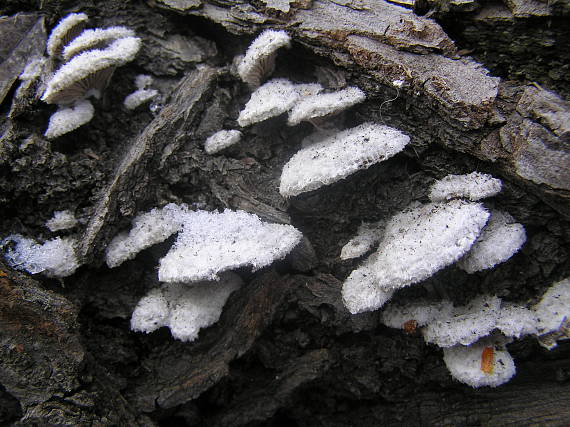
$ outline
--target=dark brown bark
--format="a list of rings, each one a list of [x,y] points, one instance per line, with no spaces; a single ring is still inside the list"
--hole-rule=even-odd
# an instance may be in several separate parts
[[[340,250],[362,222],[387,219],[414,200],[425,201],[429,184],[450,173],[489,172],[503,180],[504,190],[486,204],[507,211],[525,226],[529,240],[518,255],[493,269],[471,276],[452,266],[414,287],[399,292],[395,299],[402,302],[421,297],[448,298],[459,304],[484,291],[521,304],[533,304],[550,284],[570,275],[570,109],[568,101],[568,2],[415,1],[415,14],[406,1],[354,0],[249,1],[157,0],[146,2],[10,1],[0,7],[0,36],[9,41],[0,51],[0,154],[0,239],[16,232],[42,240],[68,234],[79,237],[82,267],[68,279],[56,280],[16,273],[4,264],[0,270],[0,424],[41,425],[323,425],[566,425],[569,416],[570,344],[562,342],[550,353],[529,336],[510,345],[519,372],[511,382],[496,389],[472,389],[451,379],[438,348],[426,345],[421,336],[383,327],[377,312],[353,316],[344,307],[340,294],[343,280],[360,262],[339,260]],[[230,298],[218,323],[204,330],[193,344],[174,341],[165,327],[149,335],[129,331],[129,318],[138,300],[158,283],[155,267],[173,241],[154,246],[114,270],[103,266],[103,253],[109,240],[137,214],[170,201],[207,209],[243,209],[271,222],[292,224],[304,233],[304,241],[284,260],[260,272],[238,271],[247,284]],[[367,100],[334,120],[341,128],[372,121],[396,127],[411,136],[411,145],[400,155],[321,189],[285,201],[278,193],[280,171],[311,129],[308,124],[288,128],[282,116],[245,129],[242,142],[213,157],[203,151],[203,141],[216,130],[238,128],[236,118],[252,92],[234,74],[233,56],[243,53],[254,34],[265,28],[287,29],[293,39],[292,49],[279,51],[275,75],[305,82],[320,81],[332,89],[347,83],[366,90]],[[18,88],[17,78],[59,18],[74,10],[89,14],[92,26],[127,25],[143,39],[143,49],[133,64],[117,69],[91,123],[50,143],[42,136],[53,108],[37,100],[38,81]],[[122,106],[122,99],[134,90],[133,77],[141,73],[153,74],[163,95],[150,112],[147,107],[129,113]],[[48,232],[44,225],[55,210],[73,210],[81,224],[61,234]]]

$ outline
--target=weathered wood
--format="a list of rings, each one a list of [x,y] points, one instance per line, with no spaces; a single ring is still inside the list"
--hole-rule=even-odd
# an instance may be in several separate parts
[[[220,73],[218,69],[206,67],[191,73],[183,79],[175,89],[173,99],[133,142],[118,167],[111,182],[100,198],[81,241],[80,256],[87,259],[111,238],[108,226],[122,216],[131,216],[153,198],[153,181],[160,172],[162,165],[172,154],[178,150],[186,133],[197,125],[205,103],[212,93],[214,83]]]
[[[0,279],[0,391],[0,420],[28,425],[343,425],[566,425],[568,417],[569,342],[548,353],[529,337],[509,345],[519,372],[511,382],[496,389],[472,389],[451,379],[438,348],[426,345],[420,335],[383,327],[379,312],[350,315],[340,298],[342,282],[359,260],[340,261],[339,252],[361,223],[387,219],[413,201],[425,201],[430,183],[450,173],[489,172],[503,179],[504,190],[485,205],[507,211],[526,227],[528,240],[522,251],[494,269],[471,275],[451,267],[395,296],[400,303],[425,297],[462,303],[477,294],[494,293],[505,300],[531,305],[549,284],[570,274],[568,259],[570,202],[569,149],[570,108],[564,97],[564,55],[563,2],[415,1],[345,0],[282,1],[197,0],[107,1],[103,7],[82,1],[19,1],[0,4],[0,15],[22,7],[43,13],[51,26],[64,14],[63,7],[88,13],[97,26],[127,25],[143,38],[143,48],[136,61],[116,72],[91,124],[50,143],[41,137],[52,110],[33,97],[34,87],[9,111],[9,98],[0,112],[1,153],[0,188],[0,239],[13,232],[43,240],[56,237],[43,226],[55,210],[72,209],[81,225],[60,235],[78,236],[84,265],[72,276],[58,282],[39,277],[31,279],[3,268]],[[230,298],[218,323],[200,332],[199,340],[189,344],[173,340],[166,327],[150,334],[131,332],[128,321],[138,300],[158,283],[155,267],[173,240],[151,247],[116,269],[104,268],[101,255],[109,239],[138,213],[169,202],[184,202],[197,209],[244,209],[272,222],[292,224],[304,233],[303,243],[283,261],[261,272],[237,271],[247,283]],[[237,129],[236,118],[252,92],[233,74],[235,56],[243,53],[252,36],[267,28],[285,29],[293,38],[292,49],[280,49],[275,76],[306,82],[321,81],[330,91],[354,84],[366,91],[367,101],[333,120],[339,129],[370,121],[394,126],[411,135],[411,145],[397,157],[324,188],[285,201],[278,193],[280,171],[312,129],[309,124],[289,128],[282,116],[242,129],[242,142],[212,157],[203,151],[203,140],[220,129]],[[162,94],[152,110],[125,111],[121,102],[133,89],[133,78],[140,73],[153,74]],[[510,81],[519,66],[527,80]],[[528,75],[549,75],[534,85]],[[560,53],[558,67],[551,58]]]

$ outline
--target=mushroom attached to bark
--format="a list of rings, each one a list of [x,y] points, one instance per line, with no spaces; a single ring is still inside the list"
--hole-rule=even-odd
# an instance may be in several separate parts
[[[116,67],[121,66],[133,60],[141,45],[140,39],[136,37],[125,37],[117,40],[104,50],[97,49],[85,52],[73,58],[61,67],[48,82],[42,100],[50,104],[64,104],[73,102],[91,95],[99,97],[101,92],[107,85]]]
[[[365,93],[360,89],[356,87],[349,87],[338,91],[330,93],[322,93],[307,97],[300,101],[290,112],[288,120],[289,125],[296,125],[303,121],[310,121],[338,113],[352,106],[365,100]]]
[[[55,58],[60,56],[65,46],[79,35],[84,28],[89,17],[83,13],[73,13],[68,15],[59,22],[57,26],[53,28],[47,41],[47,52],[50,57]]]
[[[339,132],[331,137],[302,149],[295,154],[284,167],[281,177],[279,190],[282,196],[287,197],[295,196],[305,192],[317,189],[345,178],[359,170],[367,168],[374,164],[390,158],[402,150],[409,142],[409,137],[398,130],[387,126],[371,123],[367,123]]]
[[[238,66],[238,73],[241,79],[252,87],[258,87],[264,79],[272,73],[274,69],[277,50],[282,47],[290,45],[290,37],[285,31],[267,30],[257,37],[249,47],[244,57]]]

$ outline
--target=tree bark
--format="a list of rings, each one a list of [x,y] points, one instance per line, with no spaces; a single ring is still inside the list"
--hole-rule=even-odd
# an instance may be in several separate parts
[[[0,6],[0,36],[7,41],[0,50],[0,239],[16,233],[42,240],[68,235],[78,239],[77,252],[82,265],[72,276],[57,280],[15,271],[6,264],[0,265],[0,425],[210,425],[214,426],[477,425],[566,425],[570,416],[570,343],[562,341],[550,352],[530,336],[508,345],[517,365],[517,377],[501,387],[473,389],[452,379],[443,362],[441,349],[425,344],[420,334],[386,328],[378,311],[351,316],[341,299],[342,282],[361,261],[339,259],[340,250],[363,222],[386,220],[414,201],[426,202],[429,184],[451,173],[487,172],[503,180],[503,191],[485,204],[508,212],[525,227],[528,239],[521,252],[491,270],[469,275],[452,265],[413,287],[398,292],[393,300],[403,303],[426,297],[462,303],[483,292],[530,307],[550,284],[570,276],[570,103],[568,1],[507,0],[503,2],[424,0],[153,0],[142,2],[69,0],[64,2],[11,0]],[[191,344],[174,340],[166,327],[147,335],[130,331],[129,319],[136,304],[150,289],[160,286],[155,268],[174,240],[151,247],[119,267],[110,270],[103,263],[105,247],[136,215],[170,202],[185,203],[196,209],[241,209],[258,215],[265,221],[293,225],[303,232],[303,241],[286,259],[260,271],[237,270],[247,284],[229,298],[219,321]],[[367,100],[333,119],[339,129],[371,121],[399,128],[412,139],[403,153],[333,184],[288,200],[278,192],[281,170],[311,131],[310,124],[289,127],[283,115],[244,129],[242,141],[214,156],[204,153],[204,139],[220,129],[238,129],[237,117],[252,92],[235,74],[236,56],[244,53],[254,35],[267,28],[286,30],[292,36],[292,48],[279,50],[274,76],[301,82],[318,81],[330,90],[355,85],[366,91]],[[47,35],[61,17],[77,11],[88,13],[91,27],[125,25],[141,36],[144,46],[134,62],[117,69],[90,123],[51,142],[42,137],[54,108],[40,101],[42,81],[22,81],[18,77],[33,58],[42,55]],[[151,73],[161,94],[152,104],[128,112],[121,102],[134,89],[134,76]],[[44,223],[59,210],[72,210],[80,223],[64,232],[49,232]]]

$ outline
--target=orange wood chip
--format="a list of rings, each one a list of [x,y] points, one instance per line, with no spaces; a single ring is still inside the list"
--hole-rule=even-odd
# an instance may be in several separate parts
[[[487,374],[492,374],[494,369],[494,351],[493,347],[485,347],[483,351],[482,350],[481,361],[481,371],[485,372]]]
[[[413,333],[416,331],[417,327],[417,321],[412,319],[407,321],[403,324],[403,328],[406,333]]]

